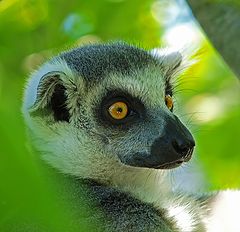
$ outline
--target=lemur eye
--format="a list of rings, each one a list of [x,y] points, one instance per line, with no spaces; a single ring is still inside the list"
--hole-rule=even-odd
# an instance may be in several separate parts
[[[173,99],[172,98],[169,94],[165,96],[165,103],[169,110],[172,111],[173,109]]]
[[[120,102],[116,102],[111,105],[108,109],[108,111],[110,115],[113,119],[120,120],[125,118],[128,114],[128,107],[126,103],[119,101]]]
[[[121,129],[128,128],[133,124],[139,122],[146,115],[145,108],[143,104],[138,98],[134,97],[127,93],[117,89],[115,90],[109,91],[105,97],[102,100],[101,104],[97,107],[95,108],[96,110],[96,117],[100,119],[100,122],[104,124],[105,125],[103,126],[108,125],[114,128],[114,127],[121,128]]]

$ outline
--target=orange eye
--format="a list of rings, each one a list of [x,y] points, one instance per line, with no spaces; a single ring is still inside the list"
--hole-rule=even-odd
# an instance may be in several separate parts
[[[125,118],[127,116],[128,112],[128,107],[126,103],[122,102],[116,102],[110,106],[108,110],[108,111],[112,118],[117,119],[115,120],[120,120]]]
[[[172,110],[173,108],[173,100],[171,96],[170,95],[166,95],[165,98],[165,103],[169,110]]]

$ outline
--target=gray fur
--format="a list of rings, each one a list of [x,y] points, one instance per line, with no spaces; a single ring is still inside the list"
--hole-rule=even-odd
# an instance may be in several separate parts
[[[159,64],[159,61],[150,54],[144,50],[131,46],[119,42],[119,43],[110,44],[106,45],[105,44],[91,45],[86,46],[73,49],[73,50],[62,53],[59,57],[64,60],[65,60],[69,67],[77,72],[77,74],[85,79],[87,83],[98,81],[103,78],[107,76],[111,73],[115,73],[128,74],[135,70],[140,69],[151,64]]]
[[[167,170],[161,170],[150,168],[137,167],[124,164],[134,155],[139,154],[150,155],[153,142],[164,136],[166,125],[168,121],[181,123],[165,104],[166,91],[171,90],[174,78],[183,71],[187,63],[179,52],[170,53],[164,52],[156,54],[148,51],[121,43],[102,45],[91,45],[78,48],[63,53],[46,63],[36,72],[32,76],[27,85],[23,107],[23,113],[31,135],[34,147],[41,152],[42,159],[67,177],[60,175],[60,179],[66,179],[64,186],[71,186],[67,198],[71,206],[74,218],[79,218],[71,224],[80,228],[82,224],[90,219],[98,225],[96,231],[184,231],[204,231],[207,224],[206,219],[208,212],[207,207],[204,202],[208,202],[209,198],[203,200],[190,196],[172,192]],[[101,119],[101,103],[108,93],[115,90],[126,93],[139,100],[145,107],[144,116],[128,126],[123,125],[117,127]],[[81,218],[81,203],[83,198],[87,201],[92,213],[88,218]],[[58,106],[58,98],[64,99]]]

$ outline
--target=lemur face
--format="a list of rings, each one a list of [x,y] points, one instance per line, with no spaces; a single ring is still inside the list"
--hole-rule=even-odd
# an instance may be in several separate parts
[[[144,50],[120,43],[107,45],[92,45],[79,48],[61,54],[44,65],[34,74],[27,87],[23,111],[32,135],[35,146],[42,154],[44,159],[63,172],[86,177],[91,177],[103,174],[105,169],[113,169],[120,166],[128,166],[141,168],[164,169],[174,168],[190,159],[195,145],[193,137],[173,112],[172,89],[171,81],[181,68],[182,56],[178,53],[166,54],[158,57]]]

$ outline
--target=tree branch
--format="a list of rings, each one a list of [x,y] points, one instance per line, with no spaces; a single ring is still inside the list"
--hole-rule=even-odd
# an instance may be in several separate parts
[[[222,56],[226,62],[240,79],[240,4],[239,0],[187,0],[187,1],[191,8],[193,13],[212,43],[218,51]]]

